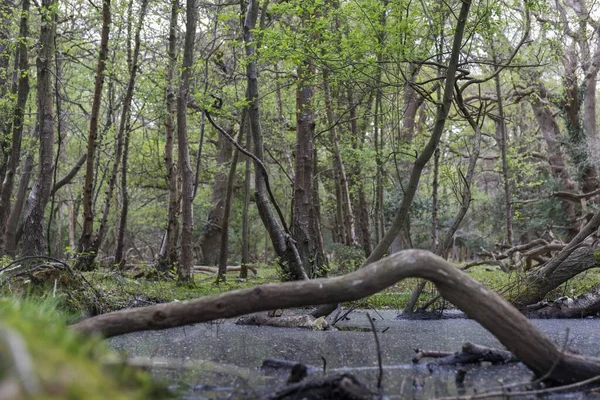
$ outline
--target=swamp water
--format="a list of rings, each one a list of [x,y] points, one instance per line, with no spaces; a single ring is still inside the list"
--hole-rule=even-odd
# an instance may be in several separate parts
[[[375,389],[378,374],[376,346],[365,311],[355,311],[347,316],[351,319],[338,324],[351,330],[337,331],[312,331],[300,329],[247,326],[239,326],[227,321],[189,326],[160,331],[139,332],[109,339],[112,346],[134,358],[139,364],[147,365],[155,378],[167,381],[179,394],[181,399],[251,399],[262,398],[284,384],[289,371],[260,370],[261,362],[267,358],[285,359],[319,367],[313,374],[322,374],[323,357],[326,361],[327,373],[350,372],[371,389]],[[502,348],[498,341],[475,321],[466,319],[418,320],[398,320],[394,311],[371,311],[380,341],[384,369],[383,382],[383,395],[390,399],[427,399],[473,393],[473,388],[500,388],[504,384],[526,382],[532,378],[531,372],[521,364],[468,366],[463,388],[457,388],[455,381],[456,367],[438,367],[429,372],[424,359],[418,366],[411,363],[416,347],[426,350],[458,351],[465,341],[488,346]],[[588,355],[600,356],[600,319],[576,320],[532,320],[536,325],[563,347],[566,341],[569,349]],[[544,398],[561,399],[600,398],[600,393],[560,392]]]

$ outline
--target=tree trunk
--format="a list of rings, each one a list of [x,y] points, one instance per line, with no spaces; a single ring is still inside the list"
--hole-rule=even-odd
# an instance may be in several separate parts
[[[242,244],[241,265],[240,278],[247,279],[248,271],[247,266],[250,262],[250,235],[249,212],[251,193],[251,161],[249,157],[246,157],[245,166],[244,195],[244,199],[242,215]],[[246,131],[246,148],[251,149],[252,144],[251,140],[252,136],[250,130],[249,124],[245,127]]]
[[[574,193],[577,193],[577,185],[572,179],[569,173],[567,164],[564,157],[560,141],[561,134],[560,129],[551,109],[536,96],[532,96],[530,100],[534,115],[546,144],[550,171],[555,180],[560,184],[563,190]],[[576,223],[577,217],[576,205],[573,202],[566,199],[560,199],[565,211],[564,215],[567,220],[569,234],[569,238],[573,237],[578,233],[578,228]],[[545,97],[546,91],[544,87],[540,85],[540,93],[543,99],[548,100]]]
[[[228,167],[231,163],[233,151],[233,144],[222,135],[219,135],[217,141],[218,152],[217,153],[217,168],[214,179],[211,202],[212,208],[208,215],[201,241],[203,265],[217,265],[219,261],[219,252],[224,221],[226,199],[228,187]],[[233,127],[225,128],[231,136],[233,133]]]
[[[328,72],[324,69],[323,76],[323,88],[327,118],[327,122],[330,127],[332,154],[334,162],[334,171],[337,173],[336,194],[339,190],[339,196],[335,197],[339,199],[339,205],[336,207],[338,214],[341,210],[339,225],[343,234],[343,244],[350,246],[356,246],[358,243],[355,231],[354,213],[353,213],[348,180],[344,163],[339,147],[339,137],[337,133],[336,120],[334,116]]]
[[[0,4],[0,94],[0,98],[4,98],[9,91],[9,82],[10,72],[9,68],[11,51],[9,45],[13,39],[12,35],[11,24],[12,19],[16,17],[15,13],[16,9],[13,0],[6,0]],[[0,109],[0,116],[3,120],[0,123],[0,183],[4,181],[8,158],[8,152],[10,128],[11,128],[9,110],[7,106]],[[3,233],[0,230],[0,235]]]
[[[16,197],[9,214],[4,232],[4,237],[5,253],[13,258],[17,253],[17,230],[19,221],[27,195],[28,186],[31,178],[34,162],[34,157],[32,153],[28,153],[21,168],[21,172]]]
[[[52,85],[53,75],[51,67],[53,63],[57,15],[56,0],[42,0],[40,11],[43,17],[40,32],[39,47],[37,61],[37,120],[39,135],[39,153],[37,179],[29,195],[28,202],[24,215],[22,256],[47,254],[44,230],[44,224],[45,208],[49,200],[53,183],[54,169],[53,157],[54,151],[54,125],[53,92]]]
[[[168,55],[168,64],[166,74],[167,83],[165,96],[167,113],[164,120],[165,132],[165,139],[164,156],[169,196],[167,216],[167,227],[163,244],[157,262],[157,267],[159,271],[165,271],[177,262],[178,257],[177,253],[178,233],[179,226],[178,221],[178,216],[180,205],[180,197],[178,187],[178,183],[176,163],[173,158],[174,135],[175,129],[174,124],[176,109],[175,91],[173,86],[173,82],[177,61],[177,18],[179,10],[179,5],[178,0],[171,0],[171,10],[169,34]]]
[[[439,170],[440,150],[438,145],[434,153],[434,161],[432,185],[432,224],[431,228],[432,232],[432,248],[437,249],[439,246],[439,219],[438,215],[439,203],[438,191],[439,187],[438,181],[439,177]]]
[[[140,10],[138,21],[135,29],[133,53],[130,64],[130,74],[125,97],[123,101],[123,107],[119,127],[118,137],[124,137],[122,156],[121,183],[122,201],[122,205],[117,234],[117,238],[115,254],[115,263],[122,267],[124,262],[123,258],[124,246],[124,236],[127,222],[129,201],[127,183],[127,168],[131,126],[130,128],[131,109],[137,73],[139,68],[139,57],[141,41],[140,36],[148,4],[148,0],[142,0]],[[118,160],[115,160],[115,167],[118,167]],[[102,237],[98,239],[100,246]]]
[[[29,73],[28,48],[27,44],[29,32],[28,24],[30,0],[23,0],[22,4],[18,43],[16,54],[16,76],[18,76],[16,94],[17,98],[12,117],[12,129],[11,148],[8,157],[4,174],[4,178],[0,194],[0,238],[3,237],[3,233],[6,225],[6,221],[11,208],[11,199],[14,183],[14,178],[20,157],[21,147],[21,141],[23,130],[25,110],[30,87],[29,82]]]
[[[228,257],[228,230],[232,204],[238,157],[239,152],[236,150],[231,161],[229,173],[227,179],[227,183],[223,217],[222,222],[220,243],[218,265],[218,271],[217,282],[221,281],[226,282],[226,276]],[[240,129],[237,140],[239,142],[243,137],[245,129],[247,112],[244,110],[241,120]]]
[[[500,146],[502,169],[503,185],[504,189],[505,209],[506,239],[509,246],[513,245],[512,208],[510,185],[510,181],[507,157],[507,139],[506,126],[500,80],[500,72],[494,77],[498,111],[498,121],[496,121],[497,137],[496,139]],[[498,69],[496,57],[494,55],[494,62],[496,70]]]
[[[196,5],[196,0],[187,0],[186,13],[186,30],[180,87],[177,99],[177,126],[179,161],[179,168],[182,179],[182,187],[181,210],[182,214],[181,253],[178,268],[178,281],[183,282],[193,282],[192,268],[194,263],[193,246],[193,192],[194,188],[193,175],[190,162],[187,126],[187,106],[189,98],[190,79],[193,66],[193,61],[197,14]]]
[[[96,255],[92,253],[94,213],[93,204],[94,174],[95,155],[97,146],[98,132],[98,119],[100,115],[100,111],[105,67],[108,54],[108,45],[111,20],[111,0],[103,0],[102,11],[102,25],[100,47],[95,77],[94,91],[90,116],[90,122],[87,146],[86,171],[83,193],[83,225],[78,247],[78,252],[83,253],[78,260],[77,267],[83,269],[89,269],[95,260]]]
[[[246,75],[248,80],[247,99],[249,106],[249,118],[251,129],[255,160],[255,199],[258,210],[264,225],[270,237],[275,251],[281,261],[281,265],[292,279],[308,279],[297,249],[289,236],[288,228],[279,224],[286,224],[281,213],[276,204],[272,204],[278,211],[279,223],[274,215],[269,197],[268,177],[264,165],[264,152],[262,132],[260,124],[260,115],[258,98],[258,74],[256,62],[254,58],[256,54],[253,31],[256,25],[258,10],[258,0],[249,0],[243,29],[246,54],[248,61],[246,68]]]
[[[565,119],[568,135],[568,146],[571,157],[578,171],[577,178],[580,184],[580,189],[585,193],[590,192],[598,187],[597,174],[596,168],[590,161],[588,141],[584,127],[581,123],[581,99],[579,94],[580,90],[577,77],[578,72],[577,57],[577,50],[574,44],[565,48],[565,55],[563,59],[565,72],[564,77],[565,96],[561,104]]]
[[[315,277],[322,274],[322,266],[324,262],[324,257],[319,245],[318,216],[313,194],[314,181],[315,177],[314,170],[314,143],[315,113],[313,103],[314,87],[311,81],[315,75],[316,69],[312,61],[305,60],[298,70],[298,84],[296,94],[296,113],[297,125],[295,154],[294,193],[292,233],[305,269],[310,277]]]

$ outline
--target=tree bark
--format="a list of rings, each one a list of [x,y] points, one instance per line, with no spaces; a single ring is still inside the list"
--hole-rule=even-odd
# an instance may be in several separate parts
[[[6,254],[13,257],[17,254],[17,233],[18,223],[24,206],[30,179],[32,174],[34,163],[34,157],[32,153],[28,153],[22,166],[16,197],[9,214],[4,232],[4,249]]]
[[[545,87],[540,84],[540,99],[536,96],[531,96],[530,101],[534,115],[546,144],[546,147],[551,174],[564,190],[573,193],[577,192],[577,186],[569,174],[568,167],[563,154],[560,141],[561,134],[560,129],[551,109],[549,108]],[[561,203],[564,208],[568,226],[569,238],[573,237],[578,233],[578,228],[576,223],[577,217],[576,207],[574,203],[566,199],[561,199]]]
[[[0,238],[2,237],[6,223],[11,207],[11,199],[14,183],[14,178],[20,157],[21,147],[21,141],[23,130],[25,110],[30,87],[29,82],[29,73],[28,48],[27,44],[29,33],[29,25],[28,27],[30,0],[23,0],[22,4],[16,60],[16,73],[17,78],[16,101],[12,117],[12,129],[11,148],[8,157],[1,190],[0,193]]]
[[[228,234],[229,222],[231,211],[236,174],[237,165],[239,152],[236,150],[231,161],[229,173],[227,179],[227,183],[223,217],[220,242],[218,265],[218,272],[217,281],[226,281],[226,276],[229,246],[228,245]],[[240,129],[237,140],[238,142],[242,139],[245,130],[246,118],[247,112],[244,110],[241,120]]]
[[[109,34],[111,22],[111,0],[103,0],[102,5],[102,24],[100,46],[97,63],[92,104],[90,115],[90,121],[87,147],[86,170],[83,194],[83,225],[78,247],[78,252],[83,253],[78,260],[77,267],[83,269],[89,269],[94,261],[96,255],[91,253],[93,242],[93,233],[94,213],[93,204],[94,174],[95,155],[97,146],[98,132],[98,119],[100,115],[100,111],[105,68],[108,54],[108,48]]]
[[[21,256],[40,255],[47,253],[44,231],[45,208],[49,200],[53,183],[54,167],[53,159],[54,149],[54,119],[52,82],[53,78],[53,73],[51,68],[55,54],[55,42],[57,11],[56,0],[42,0],[40,11],[42,18],[38,55],[36,62],[37,66],[37,120],[39,135],[39,151],[37,179],[29,195],[28,202],[24,215],[23,243]]]
[[[225,207],[228,185],[228,167],[231,163],[234,145],[222,135],[219,135],[217,139],[217,152],[216,169],[212,191],[212,196],[211,200],[212,208],[208,215],[201,241],[202,255],[203,263],[207,265],[218,265],[219,261],[219,250],[221,246],[221,241],[224,221]],[[226,128],[228,134],[233,135],[233,126]]]
[[[558,382],[571,382],[583,380],[600,374],[600,358],[580,356],[560,348],[523,315],[499,295],[480,284],[441,258],[427,251],[415,250],[405,250],[342,277],[276,284],[267,284],[184,302],[163,304],[140,308],[123,310],[86,319],[73,326],[74,330],[84,334],[100,333],[108,337],[141,330],[161,329],[241,315],[278,308],[289,308],[356,300],[372,294],[408,277],[419,277],[433,281],[442,295],[489,331],[539,377]]]
[[[315,175],[314,170],[314,145],[315,113],[313,104],[314,88],[312,80],[316,72],[316,68],[312,60],[305,59],[298,69],[298,84],[296,92],[296,134],[293,211],[292,234],[297,245],[304,269],[311,278],[321,275],[324,261],[324,256],[319,245],[320,233],[318,226],[318,215],[313,192]]]
[[[510,186],[510,181],[507,157],[507,140],[506,125],[500,80],[500,72],[494,77],[498,111],[498,121],[496,121],[497,135],[497,141],[499,144],[501,156],[503,182],[505,205],[505,219],[507,244],[512,247],[513,241],[513,226],[512,222],[513,216]],[[494,55],[494,62],[496,70],[498,69],[496,57]]]
[[[187,20],[180,86],[177,101],[177,126],[179,161],[179,168],[182,179],[181,208],[182,229],[181,238],[181,251],[178,268],[178,281],[183,282],[189,282],[193,281],[192,267],[194,262],[193,247],[193,192],[194,188],[193,175],[190,162],[187,126],[187,106],[189,98],[190,79],[193,66],[194,47],[196,31],[197,12],[196,7],[196,0],[187,0],[186,13]]]
[[[339,199],[338,212],[341,212],[339,224],[342,228],[343,238],[343,244],[350,246],[354,246],[358,245],[355,229],[355,221],[350,194],[349,185],[345,165],[339,149],[339,138],[336,126],[336,120],[334,116],[328,72],[324,69],[323,76],[323,92],[324,92],[327,122],[330,127],[330,132],[333,158],[334,162],[334,170],[337,174],[339,182],[336,186],[336,192],[339,191]]]
[[[240,278],[247,279],[248,273],[248,265],[250,262],[250,235],[249,212],[251,193],[251,161],[249,157],[246,157],[245,166],[244,191],[244,199],[242,215],[242,238],[241,265]],[[252,137],[248,123],[246,134],[246,148],[250,149],[252,145],[251,139]]]
[[[176,112],[176,108],[175,91],[173,86],[173,82],[177,61],[177,18],[179,10],[179,4],[178,0],[171,0],[171,10],[168,46],[168,62],[166,74],[166,78],[167,82],[165,94],[166,108],[166,114],[164,122],[165,132],[164,158],[169,196],[168,198],[167,225],[163,246],[161,248],[157,263],[157,267],[159,271],[165,271],[177,262],[178,257],[177,253],[178,233],[179,225],[178,220],[178,216],[180,205],[180,198],[178,186],[177,167],[173,157],[174,149],[174,141],[175,129],[174,124]]]
[[[140,7],[140,11],[134,35],[134,46],[130,64],[130,74],[126,92],[123,102],[123,107],[119,127],[118,137],[124,137],[122,156],[121,181],[122,205],[116,237],[115,263],[122,267],[124,262],[123,258],[124,248],[124,236],[127,222],[129,202],[127,183],[127,171],[130,135],[131,128],[130,126],[131,110],[137,74],[139,69],[139,58],[141,41],[140,36],[148,4],[148,0],[142,0]],[[118,160],[115,160],[115,167],[118,167]],[[98,237],[99,245],[102,238]]]
[[[255,159],[255,199],[258,210],[264,225],[271,239],[275,252],[281,260],[282,266],[292,279],[308,279],[297,249],[291,239],[288,228],[279,224],[286,224],[279,209],[278,214],[280,221],[275,218],[269,198],[268,187],[268,177],[264,165],[264,153],[263,138],[260,123],[260,116],[258,96],[258,72],[255,59],[256,51],[253,31],[256,25],[258,10],[258,0],[249,0],[243,29],[246,54],[248,60],[246,70],[246,75],[248,80],[247,99],[249,106],[249,119],[251,128]]]

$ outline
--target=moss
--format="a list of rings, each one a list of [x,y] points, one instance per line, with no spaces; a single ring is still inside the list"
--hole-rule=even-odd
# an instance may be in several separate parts
[[[26,398],[43,399],[147,399],[168,397],[166,390],[152,382],[150,376],[143,371],[125,366],[119,361],[119,357],[98,337],[83,337],[71,331],[66,324],[67,316],[57,310],[57,301],[21,300],[2,298],[0,302],[0,317],[2,327],[14,333],[25,342],[25,355],[21,353],[20,358],[27,357],[32,360],[33,369],[31,379],[39,383],[40,391],[34,396]],[[4,379],[23,380],[11,372],[13,353],[5,346],[0,346],[0,357],[5,371]]]
[[[596,264],[596,265],[600,266],[600,251],[594,251],[593,258],[594,256],[594,260]]]

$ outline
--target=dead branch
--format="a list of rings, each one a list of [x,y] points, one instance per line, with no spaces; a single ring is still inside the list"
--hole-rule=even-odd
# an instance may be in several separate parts
[[[341,277],[261,285],[248,289],[233,291],[189,301],[171,303],[118,311],[86,319],[74,325],[72,329],[85,334],[98,333],[109,336],[144,330],[161,329],[241,315],[278,308],[291,308],[358,300],[386,288],[407,277],[425,278],[433,282],[443,297],[465,312],[498,338],[501,343],[536,374],[542,376],[551,370],[549,379],[561,382],[573,382],[583,380],[600,374],[600,358],[583,356],[560,350],[552,340],[502,297],[474,280],[443,259],[430,252],[421,250],[405,250]]]
[[[218,269],[217,267],[205,266],[194,266],[193,269],[196,272],[207,272],[216,274],[218,273]],[[232,272],[237,272],[241,271],[242,266],[227,266],[227,270],[226,271],[227,273]],[[257,275],[258,271],[256,267],[251,265],[247,265],[247,269],[252,271],[254,275]]]
[[[436,357],[436,360],[427,365],[451,365],[466,364],[484,362],[490,362],[496,364],[502,364],[514,362],[519,362],[518,358],[514,356],[511,352],[504,350],[496,349],[467,342],[463,344],[461,352],[452,353],[443,357]]]
[[[600,194],[600,188],[593,191],[586,193],[574,193],[563,191],[558,191],[553,193],[552,196],[557,197],[561,199],[567,200],[579,203],[583,199],[588,199],[596,196]]]
[[[308,379],[301,382],[291,384],[267,398],[273,400],[296,399],[309,398],[313,399],[322,398],[357,400],[377,399],[377,397],[360,383],[353,375],[347,374],[342,374],[329,377]]]

